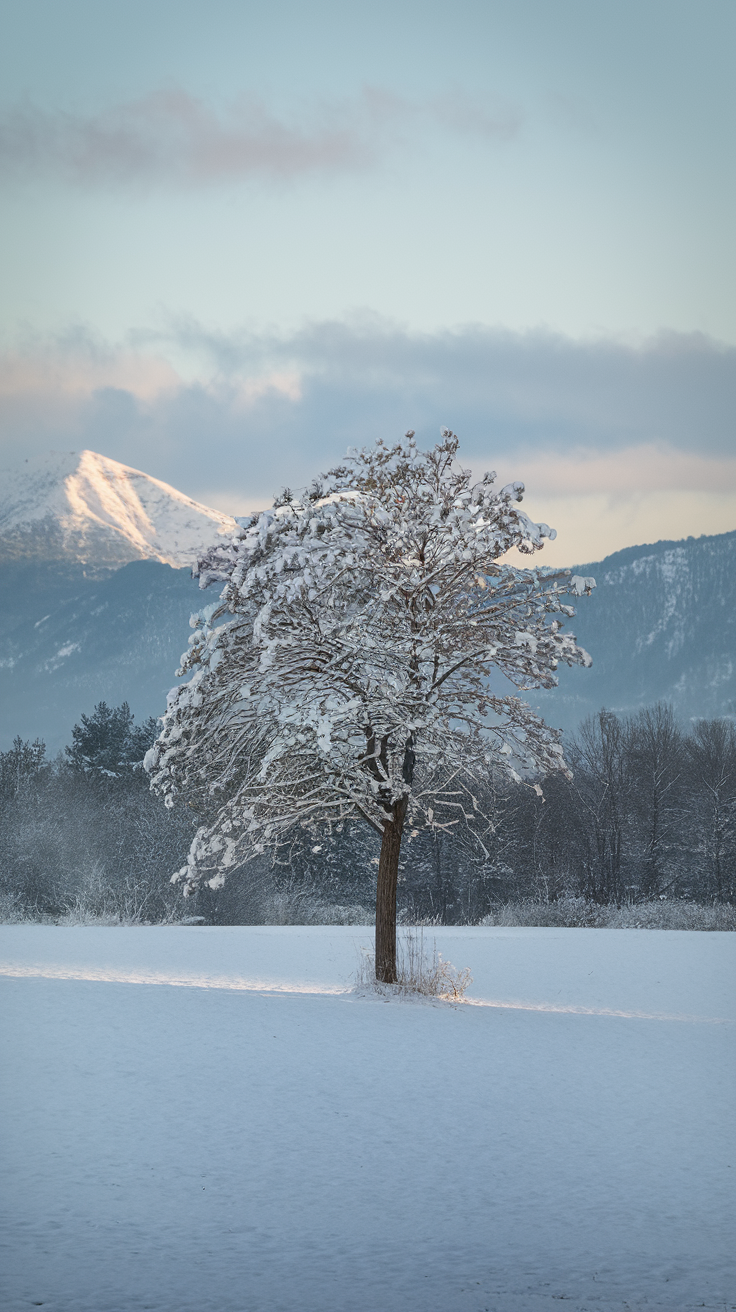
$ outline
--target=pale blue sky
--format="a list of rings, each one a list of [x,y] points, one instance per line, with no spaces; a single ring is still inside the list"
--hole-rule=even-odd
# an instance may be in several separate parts
[[[0,436],[8,463],[25,446],[85,444],[144,468],[204,498],[254,500],[331,457],[354,427],[390,423],[461,426],[472,457],[499,465],[498,443],[554,498],[565,498],[546,470],[553,455],[575,473],[611,451],[642,449],[654,478],[660,453],[659,509],[634,511],[636,457],[628,489],[606,489],[603,466],[560,512],[592,524],[591,497],[608,495],[611,546],[626,538],[736,527],[736,474],[723,464],[734,451],[736,156],[736,5],[730,0],[462,0],[450,3],[253,3],[228,0],[3,0],[0,9],[0,286],[0,331],[5,348]],[[694,381],[685,401],[674,408],[654,342],[664,331],[684,361],[681,378]],[[376,368],[379,339],[412,362],[403,381]],[[513,403],[499,381],[499,363],[517,351],[510,373],[526,380]],[[697,460],[671,489],[674,450]],[[715,401],[702,373],[704,351],[720,378]],[[269,434],[269,459],[253,456],[259,422]],[[334,322],[341,348],[322,356],[327,322]],[[200,446],[211,439],[206,471],[198,465]],[[659,390],[654,411],[637,401]],[[610,362],[633,352],[623,372]]]

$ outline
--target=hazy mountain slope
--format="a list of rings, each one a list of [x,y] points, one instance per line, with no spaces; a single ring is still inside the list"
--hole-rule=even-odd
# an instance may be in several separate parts
[[[3,472],[0,481],[0,563],[23,560],[79,562],[90,572],[121,565],[135,559],[155,559],[176,567],[191,566],[200,552],[216,538],[219,532],[234,527],[231,517],[193,501],[169,485],[118,462],[89,451],[78,453],[53,453],[27,460],[17,469]]]
[[[15,624],[5,626],[0,638],[0,749],[6,748],[17,733],[24,738],[42,737],[53,752],[70,741],[70,730],[82,712],[90,712],[100,699],[116,705],[127,699],[137,718],[164,713],[167,691],[176,681],[174,673],[189,636],[189,615],[203,604],[203,597],[188,569],[176,570],[158,561],[132,561],[103,580],[89,580],[80,566],[54,571],[49,581],[47,566],[28,564],[6,566],[3,571],[0,598],[6,615],[14,616]]]
[[[580,600],[572,629],[594,660],[592,669],[561,670],[559,690],[529,696],[550,722],[572,729],[583,716],[606,706],[613,710],[630,711],[661,698],[672,702],[682,718],[736,713],[736,532],[625,549],[599,562],[576,567],[576,571],[596,577],[598,587],[590,598]]]
[[[203,545],[234,522],[139,472],[87,451],[78,456],[52,456],[29,462],[0,488],[0,601],[4,619],[0,632],[0,749],[16,735],[44,738],[53,750],[67,742],[73,722],[103,699],[114,705],[127,699],[137,716],[161,714],[189,633],[188,616],[216,594],[202,595],[186,569],[174,569],[166,562],[189,565]],[[559,690],[528,695],[549,721],[569,730],[603,705],[626,712],[661,698],[672,701],[681,717],[736,713],[736,537],[736,533],[631,548],[576,570],[597,577],[598,587],[590,599],[581,599],[572,627],[595,661],[592,669],[561,670]]]

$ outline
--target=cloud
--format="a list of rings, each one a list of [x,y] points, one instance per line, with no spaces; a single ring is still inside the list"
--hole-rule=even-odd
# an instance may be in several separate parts
[[[533,487],[553,496],[604,495],[612,505],[622,497],[695,490],[706,493],[721,492],[730,495],[736,494],[736,454],[715,456],[695,451],[682,451],[666,445],[643,444],[612,452],[601,452],[585,448],[553,453],[529,453],[525,459],[528,471],[526,476]]]
[[[670,490],[643,489],[613,497],[599,493],[587,493],[571,497],[540,495],[535,491],[525,498],[524,507],[532,519],[543,520],[558,529],[558,537],[554,542],[545,545],[543,563],[547,565],[580,565],[598,560],[625,547],[706,534],[726,533],[736,529],[736,492],[734,488],[735,459],[731,462],[730,489],[703,491],[697,488]]]
[[[289,336],[208,332],[194,321],[180,321],[166,334],[138,334],[140,348],[185,351],[201,371],[237,388],[242,379],[288,370],[301,381],[300,425],[307,415],[347,443],[372,439],[378,430],[411,426],[432,431],[442,422],[461,432],[470,456],[501,444],[507,449],[568,450],[574,448],[615,451],[646,443],[715,454],[732,452],[736,422],[736,349],[699,334],[664,333],[635,344],[606,339],[579,341],[547,331],[516,332],[473,326],[431,334],[414,333],[367,313],[352,320],[311,324]]]
[[[211,333],[195,322],[179,322],[166,333],[139,333],[121,350],[77,331],[59,342],[31,342],[0,361],[0,465],[10,464],[33,451],[89,448],[141,468],[200,500],[237,513],[266,504],[284,483],[298,487],[343,455],[348,446],[396,436],[413,426],[423,444],[435,442],[441,424],[461,434],[461,458],[476,471],[494,467],[502,480],[524,479],[529,512],[555,526],[561,536],[544,554],[549,563],[590,560],[630,543],[736,529],[736,350],[700,336],[668,334],[634,345],[604,340],[583,343],[545,332],[520,334],[476,328],[423,336],[368,316],[350,322],[313,324],[290,336]]]
[[[427,107],[429,113],[434,116],[438,125],[461,134],[466,134],[494,141],[510,141],[520,133],[523,123],[523,116],[518,108],[499,102],[485,104],[456,91],[433,99]]]
[[[88,350],[44,344],[42,348],[31,352],[15,350],[0,354],[0,404],[23,400],[32,404],[82,402],[104,387],[130,392],[140,400],[153,400],[180,388],[183,381],[169,361],[159,355],[146,354],[132,350]]]
[[[0,119],[0,174],[10,178],[49,175],[78,186],[145,186],[150,184],[196,187],[255,178],[292,179],[318,174],[333,174],[368,168],[406,133],[427,126],[496,141],[509,141],[521,128],[519,112],[501,104],[490,107],[458,93],[418,103],[378,88],[367,88],[351,103],[312,105],[290,119],[278,116],[256,98],[245,98],[221,112],[181,89],[162,90],[138,100],[85,115],[61,111],[51,112],[29,105],[11,108]]]

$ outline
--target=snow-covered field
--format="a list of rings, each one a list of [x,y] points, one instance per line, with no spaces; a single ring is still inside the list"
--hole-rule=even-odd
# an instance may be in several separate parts
[[[370,931],[357,928],[67,928],[21,925],[1,928],[4,1211],[1,1297],[6,1312],[37,1306],[64,1312],[527,1312],[648,1308],[736,1308],[734,1077],[736,935],[721,933],[486,928],[437,930],[438,948],[458,966],[472,967],[471,1005],[382,1000],[345,993],[360,943],[370,943]]]

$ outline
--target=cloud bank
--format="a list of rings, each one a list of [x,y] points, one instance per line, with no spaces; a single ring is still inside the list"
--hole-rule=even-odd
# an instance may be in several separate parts
[[[347,447],[394,436],[412,426],[423,444],[435,442],[441,424],[460,433],[462,460],[477,470],[495,467],[503,479],[520,478],[527,483],[529,512],[559,528],[560,538],[544,555],[549,562],[592,559],[631,543],[736,529],[736,349],[697,335],[664,335],[635,346],[609,341],[580,342],[545,332],[521,334],[474,328],[434,335],[411,334],[374,318],[312,325],[290,336],[210,333],[195,322],[179,323],[165,333],[137,333],[123,350],[76,332],[63,341],[30,343],[0,360],[0,464],[13,465],[32,451],[91,448],[168,481],[195,498],[236,514],[267,503],[283,484],[299,486],[343,455]]]
[[[418,425],[445,422],[466,429],[467,439],[476,447],[501,438],[515,448],[531,444],[553,449],[573,443],[596,448],[620,448],[641,442],[665,442],[679,448],[731,453],[736,415],[736,349],[699,334],[665,333],[635,345],[604,339],[583,342],[546,331],[520,333],[477,326],[433,334],[411,333],[369,314],[349,322],[315,323],[288,337],[210,333],[195,322],[181,322],[168,334],[138,334],[138,344],[164,352],[186,350],[216,377],[237,387],[241,380],[285,370],[302,379],[303,394],[315,409],[325,407],[325,419],[341,428],[347,441],[356,430],[370,440],[377,422],[397,423],[404,414]]]

